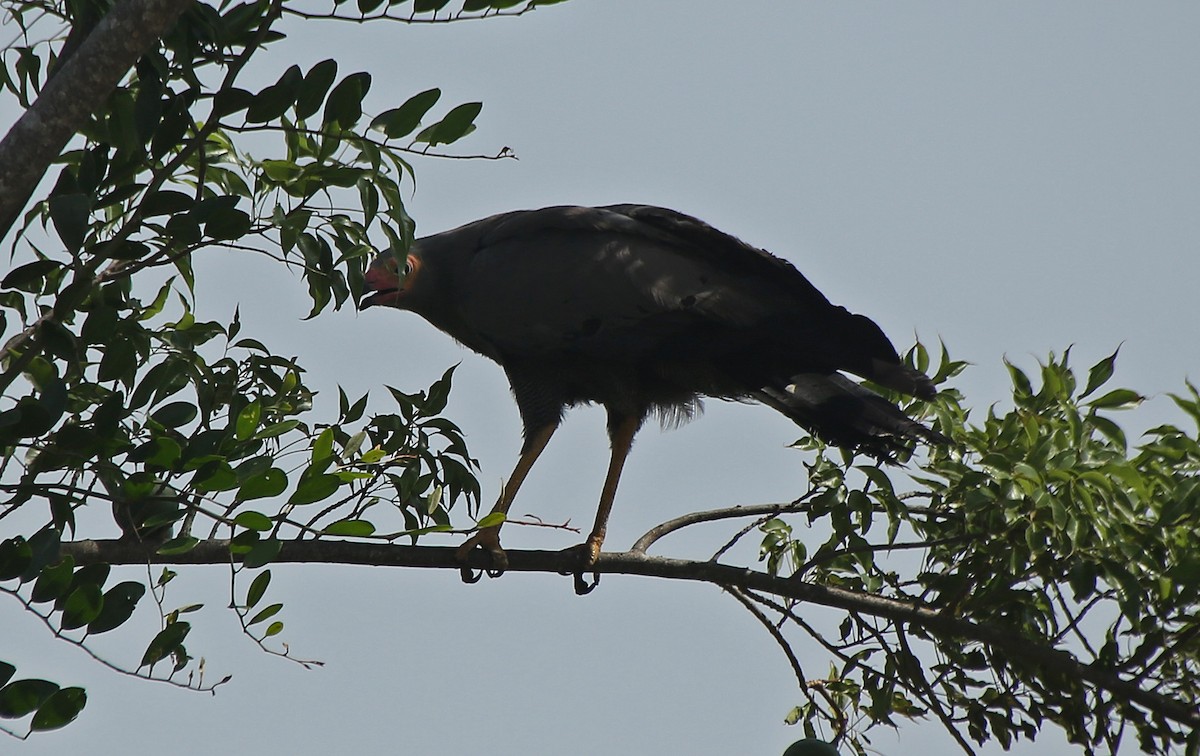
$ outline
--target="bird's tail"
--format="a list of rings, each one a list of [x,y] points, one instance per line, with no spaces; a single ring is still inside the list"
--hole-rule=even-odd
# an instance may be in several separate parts
[[[830,374],[802,374],[794,376],[785,388],[764,388],[754,393],[754,398],[782,413],[826,442],[860,451],[882,459],[892,459],[896,452],[908,449],[916,442],[935,444],[950,443],[945,436],[909,418],[900,409],[877,394],[838,373]]]

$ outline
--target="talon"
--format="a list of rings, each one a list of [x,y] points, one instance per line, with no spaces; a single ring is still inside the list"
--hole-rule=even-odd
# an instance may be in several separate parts
[[[500,545],[497,529],[487,528],[478,532],[461,545],[456,551],[456,560],[460,562],[460,575],[465,583],[474,583],[479,581],[484,573],[493,578],[500,577],[506,570],[508,566],[507,556]],[[470,560],[472,553],[477,547],[489,556],[491,564],[478,574],[467,564]]]
[[[577,595],[586,595],[598,586],[600,579],[599,573],[593,572],[591,583],[584,578],[584,573],[597,562],[600,551],[600,544],[597,539],[590,537],[587,541],[565,550],[565,553],[569,553],[577,557],[579,561],[578,569],[560,572],[559,574],[572,576],[574,581],[574,590]]]
[[[576,595],[586,595],[593,591],[598,585],[600,581],[600,577],[599,573],[593,573],[593,580],[589,584],[584,578],[582,572],[578,572],[573,574],[574,582],[574,588]]]

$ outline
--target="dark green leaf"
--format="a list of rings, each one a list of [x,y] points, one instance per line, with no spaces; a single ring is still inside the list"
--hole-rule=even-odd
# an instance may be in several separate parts
[[[370,522],[358,519],[346,519],[331,524],[323,529],[323,534],[328,535],[332,535],[358,537],[366,537],[372,535],[375,531],[375,526]]]
[[[186,535],[182,535],[170,539],[157,549],[157,553],[164,555],[173,555],[187,553],[191,551],[199,543],[199,539]]]
[[[130,618],[139,601],[145,593],[146,588],[143,584],[132,581],[127,581],[118,584],[104,594],[103,604],[100,613],[88,625],[88,634],[98,634],[107,632],[120,626]]]
[[[1081,399],[1086,397],[1110,379],[1114,371],[1115,362],[1119,352],[1119,348],[1108,357],[1098,362],[1090,368],[1087,384],[1083,392],[1080,396]]]
[[[6,274],[0,284],[0,288],[11,289],[16,289],[33,293],[40,293],[43,289],[47,275],[64,267],[61,263],[53,260],[38,260],[16,267]]]
[[[290,66],[276,83],[260,91],[249,105],[245,118],[248,123],[261,123],[271,121],[280,117],[295,103],[304,79],[298,66]]]
[[[147,666],[152,665],[166,657],[182,646],[183,642],[190,631],[190,623],[179,621],[167,625],[163,630],[158,633],[148,646],[139,666]]]
[[[239,239],[248,234],[252,227],[252,220],[246,212],[235,208],[225,208],[210,214],[204,226],[204,234],[211,239],[220,240],[234,240]]]
[[[331,125],[335,124],[347,129],[354,126],[362,115],[362,102],[370,87],[371,79],[369,74],[361,72],[346,76],[330,93],[325,109],[323,123]]]
[[[415,130],[429,110],[434,106],[441,96],[441,89],[434,88],[419,93],[411,97],[399,107],[382,113],[372,121],[371,128],[383,131],[388,138],[396,138],[404,136]]]
[[[234,519],[235,524],[251,530],[264,531],[270,530],[273,525],[272,520],[265,515],[255,511],[243,511],[237,515]]]
[[[15,674],[16,667],[6,662],[0,661],[0,689],[9,682]]]
[[[35,583],[31,595],[31,600],[35,603],[55,600],[64,594],[71,584],[74,572],[74,559],[68,554],[58,564],[43,568]]]
[[[283,607],[283,603],[276,603],[266,607],[257,613],[247,622],[247,627],[259,623],[276,615]]]
[[[282,546],[282,542],[275,538],[265,538],[256,543],[246,554],[243,559],[243,564],[246,568],[255,569],[262,567],[271,562],[278,556]]]
[[[191,422],[198,416],[198,410],[196,406],[188,402],[179,401],[167,404],[153,412],[150,417],[155,421],[168,428],[177,428]]]
[[[60,557],[61,533],[53,527],[44,527],[32,536],[28,542],[31,558],[21,577],[23,583],[35,579],[47,565],[58,563]]]
[[[1115,389],[1086,404],[1091,407],[1098,409],[1126,409],[1138,405],[1143,401],[1144,397],[1129,389]]]
[[[7,718],[17,718],[22,717],[36,710],[56,692],[60,689],[58,685],[50,681],[38,679],[25,679],[12,682],[0,689],[0,717]]]
[[[99,616],[103,602],[103,595],[101,591],[101,586],[94,583],[84,583],[70,593],[64,604],[61,625],[62,629],[74,629],[85,625],[91,622]]]
[[[86,704],[87,698],[85,690],[79,687],[68,687],[56,691],[39,706],[31,722],[30,731],[46,731],[60,728],[75,720]]]
[[[91,211],[91,197],[84,194],[66,194],[53,197],[49,200],[49,210],[52,222],[57,233],[69,252],[75,253],[82,245],[87,232],[89,215]]]
[[[336,61],[329,58],[314,65],[305,75],[300,94],[296,101],[295,110],[297,117],[301,119],[307,118],[318,111],[328,91],[336,77],[338,67]]]
[[[237,497],[240,502],[260,498],[276,496],[283,493],[287,489],[288,480],[285,472],[278,468],[271,468],[265,471],[248,477],[239,489]]]
[[[265,593],[271,581],[271,570],[264,570],[253,580],[248,590],[245,605],[247,609],[253,608],[261,599]]]
[[[483,103],[477,102],[463,104],[455,107],[440,121],[424,131],[417,137],[418,141],[426,142],[432,146],[440,144],[450,144],[470,133],[474,128],[474,121],[481,111]]]
[[[337,491],[341,484],[340,478],[332,474],[321,474],[303,480],[289,499],[289,505],[301,505],[313,503],[327,498]]]
[[[221,88],[213,98],[213,112],[212,117],[217,118],[224,117],[248,108],[254,101],[256,95],[246,90],[234,87]]]

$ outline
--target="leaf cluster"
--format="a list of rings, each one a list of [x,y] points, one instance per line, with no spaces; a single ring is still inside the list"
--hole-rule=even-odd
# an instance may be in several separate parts
[[[188,673],[192,660],[184,645],[191,625],[180,617],[200,607],[162,610],[161,594],[174,573],[166,569],[156,583],[132,581],[105,588],[108,567],[76,565],[56,553],[61,538],[108,534],[139,541],[163,554],[181,554],[219,533],[231,539],[231,556],[257,575],[246,601],[236,605],[248,632],[277,612],[249,614],[270,582],[268,566],[285,538],[371,538],[386,542],[450,529],[449,511],[458,501],[478,505],[474,465],[457,426],[440,416],[450,389],[452,370],[425,392],[392,391],[393,411],[370,415],[366,396],[352,400],[340,391],[337,422],[313,422],[314,395],[297,360],[244,333],[238,312],[224,323],[198,317],[195,258],[219,254],[265,254],[302,275],[312,303],[309,317],[359,300],[366,263],[375,253],[403,254],[416,228],[405,210],[400,187],[413,178],[412,159],[472,134],[481,103],[465,103],[438,113],[441,91],[427,88],[372,116],[371,74],[340,71],[336,60],[289,67],[265,88],[243,85],[248,63],[264,48],[285,38],[279,19],[290,9],[278,1],[192,5],[171,33],[145,53],[56,163],[49,192],[26,211],[12,239],[9,270],[0,277],[0,521],[22,524],[0,535],[0,590],[18,600],[66,641],[78,644],[125,624],[146,592],[155,591],[161,622],[135,671],[147,676],[166,663],[166,679]],[[27,109],[109,7],[101,0],[71,0],[64,4],[6,0],[2,10],[21,32],[0,54],[0,90]],[[33,715],[31,730],[46,729],[73,719],[86,699],[67,692],[18,683],[0,703],[11,716]],[[254,638],[259,642],[283,630],[277,618]],[[419,5],[417,16],[442,9]]]
[[[802,505],[811,530],[797,531],[786,517],[763,524],[762,556],[771,571],[820,584],[897,600],[1028,643],[1029,656],[1014,655],[988,643],[967,642],[924,626],[848,614],[836,629],[820,629],[792,615],[791,606],[777,608],[826,649],[836,662],[829,675],[791,715],[812,733],[820,720],[848,722],[854,714],[869,724],[894,724],[894,716],[937,716],[967,748],[961,733],[980,744],[993,739],[1008,747],[1017,738],[1034,738],[1045,722],[1053,722],[1088,753],[1116,749],[1127,735],[1146,753],[1165,753],[1197,738],[1185,713],[1200,701],[1200,572],[1194,546],[1200,527],[1200,446],[1196,434],[1169,424],[1150,429],[1133,449],[1111,413],[1137,406],[1144,398],[1128,388],[1109,388],[1117,354],[1095,363],[1081,382],[1070,365],[1068,353],[1048,356],[1035,379],[1012,363],[1013,407],[1003,411],[994,405],[978,424],[971,422],[956,390],[944,390],[925,412],[954,443],[932,451],[910,475],[829,457],[824,449],[810,466],[812,490]],[[1189,383],[1187,394],[1171,398],[1192,419],[1200,418],[1200,397]],[[937,383],[964,369],[943,350]],[[919,366],[928,365],[923,345],[908,355]],[[829,532],[824,542],[812,546],[823,525]]]

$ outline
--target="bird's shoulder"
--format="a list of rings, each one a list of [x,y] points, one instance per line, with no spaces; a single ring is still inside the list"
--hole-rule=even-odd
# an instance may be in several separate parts
[[[503,213],[469,225],[476,236],[476,252],[485,252],[500,248],[511,250],[518,248],[508,242],[546,237],[590,236],[595,237],[622,237],[632,242],[647,241],[641,248],[658,252],[667,249],[676,255],[732,277],[757,279],[770,282],[822,302],[827,300],[791,263],[764,250],[757,248],[694,217],[671,209],[644,204],[617,204],[599,207],[559,206]],[[555,252],[590,251],[589,245],[560,244]],[[639,247],[636,243],[628,246],[636,254]]]

